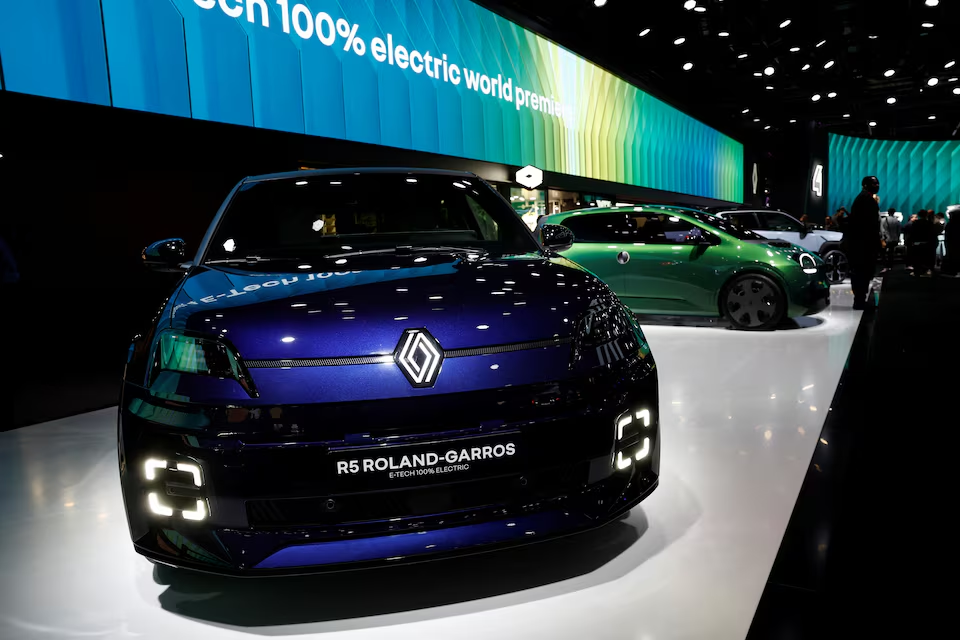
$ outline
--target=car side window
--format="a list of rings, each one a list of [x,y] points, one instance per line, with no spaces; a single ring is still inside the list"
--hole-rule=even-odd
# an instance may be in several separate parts
[[[699,238],[701,234],[699,227],[681,218],[667,214],[642,214],[631,216],[636,228],[633,234],[632,242],[648,244],[683,244],[691,242]]]
[[[763,228],[759,224],[755,214],[753,213],[745,212],[743,213],[728,213],[723,216],[726,219],[734,226],[742,229],[755,230]]]
[[[586,214],[588,215],[573,216],[564,220],[562,224],[570,229],[573,233],[577,242],[613,242],[618,243],[631,241],[632,232],[628,217],[623,214]]]
[[[781,213],[773,212],[766,212],[759,214],[763,223],[763,229],[774,231],[793,232],[802,232],[804,229],[803,225],[791,217]]]

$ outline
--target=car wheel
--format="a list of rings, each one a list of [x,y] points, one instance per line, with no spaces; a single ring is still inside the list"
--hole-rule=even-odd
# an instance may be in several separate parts
[[[770,277],[760,274],[745,274],[736,277],[728,283],[721,296],[723,312],[735,329],[741,330],[760,331],[772,330],[781,322],[786,310],[786,299],[779,286]]]
[[[832,284],[840,284],[849,274],[849,265],[847,257],[844,252],[838,249],[832,249],[824,254],[823,259],[826,264],[826,273],[828,281]]]

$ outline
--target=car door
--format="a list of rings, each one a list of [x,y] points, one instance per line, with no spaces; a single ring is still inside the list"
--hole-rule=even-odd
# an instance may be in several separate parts
[[[690,221],[667,213],[631,213],[635,228],[633,240],[625,250],[631,258],[626,265],[625,291],[621,297],[635,313],[678,315],[718,315],[717,296],[719,265],[714,264],[719,255],[708,242],[719,242],[719,238]]]
[[[788,215],[778,212],[765,211],[757,213],[764,236],[773,239],[781,239],[803,247],[812,252],[818,252],[823,241],[821,237],[815,234],[807,233],[806,227],[796,219]]]
[[[627,215],[618,213],[578,214],[567,218],[561,223],[574,233],[575,241],[571,247],[563,251],[563,255],[586,268],[607,284],[619,296],[623,294],[625,281],[624,266],[618,259],[625,243],[629,244],[630,235]]]

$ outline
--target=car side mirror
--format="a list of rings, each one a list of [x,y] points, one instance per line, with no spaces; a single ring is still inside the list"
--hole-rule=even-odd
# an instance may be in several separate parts
[[[146,268],[159,272],[181,272],[185,269],[181,266],[187,262],[186,253],[186,244],[184,240],[179,238],[174,238],[157,241],[144,248],[141,257]]]
[[[800,238],[803,239],[813,231],[813,226],[809,224],[805,224],[803,229],[800,233]]]
[[[571,247],[574,243],[575,237],[572,231],[568,228],[562,225],[550,224],[546,224],[541,227],[541,233],[542,243],[544,247],[553,251],[562,251]]]
[[[702,232],[696,239],[695,244],[702,247],[716,246],[720,244],[720,240],[719,237],[711,233],[706,232]]]

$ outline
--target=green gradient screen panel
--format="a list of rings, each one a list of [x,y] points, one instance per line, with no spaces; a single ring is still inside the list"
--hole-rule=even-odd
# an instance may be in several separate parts
[[[363,142],[519,166],[531,164],[550,171],[732,201],[743,199],[743,145],[564,49],[467,0],[42,0],[4,1],[0,33],[0,58],[6,90],[137,110]]]
[[[829,212],[836,211],[841,205],[849,208],[861,188],[862,177],[875,174],[881,182],[880,204],[883,211],[893,207],[907,215],[926,208],[943,213],[950,204],[960,204],[960,141],[896,141],[849,137],[831,134],[829,138]]]

